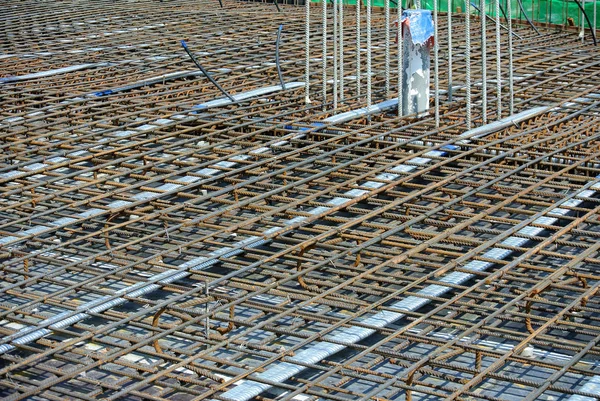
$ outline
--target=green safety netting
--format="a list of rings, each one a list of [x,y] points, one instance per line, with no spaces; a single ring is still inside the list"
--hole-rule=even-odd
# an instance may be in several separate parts
[[[562,25],[567,24],[569,18],[573,18],[573,23],[577,26],[581,26],[582,21],[587,29],[588,28],[584,18],[577,4],[572,0],[522,0],[524,10],[529,18],[535,22]],[[595,0],[587,1],[579,0],[583,6],[591,23],[600,28],[600,7]],[[448,2],[454,12],[459,8],[464,11],[465,7],[464,0],[438,0],[438,9],[442,12],[448,11]],[[511,0],[511,5],[513,18],[525,20],[525,18],[517,0]],[[488,15],[495,16],[495,1],[486,0],[486,11]],[[421,0],[422,8],[433,9],[433,0]],[[372,0],[371,3],[373,7],[384,7],[384,0]],[[411,6],[417,1],[415,0],[401,0],[404,7]],[[344,4],[355,5],[357,0],[343,0]],[[480,7],[480,0],[471,0],[471,4]],[[506,10],[506,0],[500,0],[501,6]],[[395,7],[397,0],[390,0],[390,6]],[[478,14],[477,10],[472,8],[472,14]],[[320,2],[320,0],[310,0],[314,2]],[[365,0],[361,1],[365,4]]]

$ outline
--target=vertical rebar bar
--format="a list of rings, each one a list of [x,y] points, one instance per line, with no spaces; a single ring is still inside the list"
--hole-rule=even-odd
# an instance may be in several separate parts
[[[341,0],[333,0],[333,6],[332,4],[333,12],[333,110],[337,109],[338,105],[338,41],[338,2]]]
[[[356,40],[356,68],[355,77],[357,96],[361,97],[361,12],[362,0],[356,0],[356,24],[355,28]]]
[[[508,15],[508,50],[509,64],[508,68],[509,74],[509,115],[514,114],[514,99],[513,66],[513,43],[512,20],[512,12],[511,1],[509,0],[507,3],[507,9],[506,11]]]
[[[580,12],[581,31],[580,32],[581,43],[584,43],[585,33],[585,27],[584,12],[583,12],[585,9],[586,0],[581,0],[581,5],[582,3],[583,8]],[[597,0],[593,0],[595,1]]]
[[[398,0],[397,9],[397,53],[398,75],[398,115],[400,118],[403,114],[403,90],[402,92],[403,84],[403,43],[402,20],[402,0]]]
[[[340,101],[344,102],[344,0],[338,0],[339,8],[339,69],[340,91]]]
[[[465,53],[466,75],[466,120],[466,125],[467,129],[471,128],[472,115],[471,92],[471,65],[470,67],[471,59],[470,55],[471,49],[471,43],[470,20],[470,0],[465,0]]]
[[[384,21],[385,29],[385,59],[384,63],[385,83],[385,96],[388,100],[390,96],[390,0],[384,0],[384,5],[385,23]]]
[[[496,78],[497,100],[497,119],[502,119],[502,102],[501,95],[502,97],[501,89],[502,85],[501,66],[501,42],[500,44],[501,36],[500,11],[500,0],[495,0],[495,23],[496,55]]]
[[[310,66],[310,2],[309,0],[305,0],[305,103],[308,104],[310,103]]]
[[[483,124],[487,124],[487,43],[486,8],[486,4],[485,0],[480,0],[480,12],[481,34],[481,54],[482,76],[482,120]]]
[[[325,110],[327,101],[327,1],[322,1],[322,88],[323,106],[323,110]]]
[[[453,55],[452,44],[452,0],[448,0],[447,5],[448,10],[447,13],[447,22],[448,28],[447,26],[448,31],[447,35],[448,47],[448,86],[447,91],[448,97],[448,101],[451,102],[453,93],[452,86],[453,85],[452,80],[452,72],[453,74],[452,67],[453,69],[452,62]],[[439,39],[435,39],[436,41]]]
[[[371,0],[366,0],[366,8],[367,16],[366,14],[367,22],[366,20],[367,38],[366,52],[367,54],[367,64],[366,68],[367,78],[367,106],[370,107],[372,103],[372,81],[371,70],[372,66],[371,41],[372,40],[371,33],[372,24],[371,13]]]
[[[435,125],[438,129],[440,125],[440,114],[439,110],[440,106],[439,101],[439,48],[438,41],[439,43],[438,30],[438,0],[433,0],[433,10],[434,32],[434,98],[435,120]]]

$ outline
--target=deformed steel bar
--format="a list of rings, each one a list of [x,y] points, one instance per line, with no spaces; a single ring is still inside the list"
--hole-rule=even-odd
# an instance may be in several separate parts
[[[278,4],[282,13],[272,13],[274,4],[232,0],[176,0],[149,4],[140,0],[118,4],[103,0],[88,4],[9,1],[0,28],[6,40],[1,43],[0,158],[0,339],[0,397],[17,400],[32,397],[48,399],[231,399],[326,400],[461,398],[490,400],[594,398],[600,373],[598,331],[600,325],[598,187],[599,55],[572,30],[539,26],[540,37],[517,19],[481,32],[478,16],[452,10],[439,14],[436,36],[438,72],[431,86],[440,86],[438,107],[421,116],[399,116],[387,95],[400,87],[396,79],[402,34],[392,46],[385,9],[368,8],[369,20],[359,6]],[[225,98],[203,73],[185,69],[186,55],[177,48],[179,39],[200,44],[194,55],[235,101]],[[365,109],[365,58],[370,61],[371,108]],[[467,74],[471,80],[472,131],[466,128]],[[495,59],[496,75],[485,80],[479,64]],[[482,111],[486,97],[496,103],[485,127]],[[273,41],[273,31],[285,23],[285,42]],[[338,42],[327,32],[336,11]],[[343,88],[344,101],[333,107],[335,87]],[[368,55],[365,46],[367,23],[371,28]],[[43,333],[25,344],[17,339]],[[282,375],[284,366],[302,374]],[[347,34],[354,36],[351,46],[341,40]],[[416,308],[397,308],[412,299]]]

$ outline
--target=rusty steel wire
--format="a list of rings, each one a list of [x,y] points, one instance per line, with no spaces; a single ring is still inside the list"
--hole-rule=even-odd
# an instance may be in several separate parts
[[[394,107],[344,120],[331,118],[366,106],[361,82],[371,81],[373,106],[397,91],[398,80],[387,77],[386,70],[397,71],[398,47],[385,45],[386,10],[361,10],[342,2],[338,36],[358,21],[364,35],[367,21],[355,14],[371,15],[371,74],[360,81],[355,48],[361,48],[360,36],[335,49],[331,32],[323,37],[323,16],[332,25],[334,8],[291,3],[277,4],[243,1],[149,1],[101,2],[8,2],[0,26],[0,276],[0,398],[8,400],[249,400],[556,400],[595,399],[600,383],[600,57],[590,44],[581,45],[576,30],[540,27],[541,36],[514,19],[513,92],[506,91],[485,118],[479,112],[483,98],[498,100],[496,81],[482,86],[481,24],[473,22],[471,40],[473,126],[481,131],[466,130],[465,14],[452,12],[452,82],[448,82],[448,16],[440,12],[438,87],[453,89],[439,92],[439,113],[400,117]],[[192,63],[179,43],[187,41],[197,60],[235,101],[229,101]],[[336,66],[342,73],[343,102],[334,107],[334,75]],[[278,62],[286,88],[279,85],[274,32],[285,23]],[[496,29],[485,29],[486,49],[496,53]],[[508,110],[514,99],[514,116],[495,123],[497,110]],[[503,32],[499,53],[506,55],[508,38]],[[489,58],[507,64],[507,57]]]

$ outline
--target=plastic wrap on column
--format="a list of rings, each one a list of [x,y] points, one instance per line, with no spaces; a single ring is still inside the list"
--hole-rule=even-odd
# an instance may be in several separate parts
[[[431,10],[405,10],[402,15],[403,51],[402,81],[403,115],[419,113],[426,111],[429,107],[430,87],[429,89],[430,77],[430,51],[433,45],[434,35],[434,29]]]

